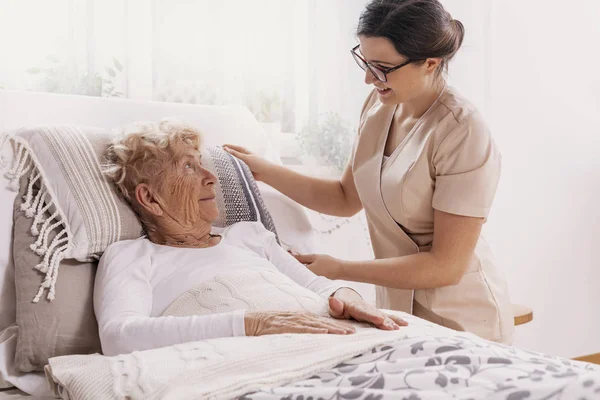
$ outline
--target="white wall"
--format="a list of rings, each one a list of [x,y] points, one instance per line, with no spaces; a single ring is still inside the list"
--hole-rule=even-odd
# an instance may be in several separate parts
[[[516,328],[516,346],[567,357],[600,352],[600,35],[600,3],[593,0],[576,0],[568,3],[537,0],[504,0],[493,2],[491,13],[492,28],[491,45],[491,113],[490,124],[497,142],[503,154],[503,175],[486,231],[500,265],[504,267],[513,301],[530,306],[534,311],[534,322]]]
[[[600,352],[600,15],[600,2],[593,0],[574,0],[570,4],[540,0],[442,0],[445,6],[467,29],[464,45],[450,68],[450,82],[479,107],[486,117],[503,155],[503,173],[496,199],[484,233],[494,250],[498,264],[505,272],[513,302],[527,305],[534,310],[534,322],[516,328],[515,346],[567,357]],[[363,228],[354,223],[331,235],[322,235],[319,241],[320,250],[347,259],[368,258],[363,245],[355,246]],[[354,285],[367,298],[374,301],[374,293],[370,285]]]

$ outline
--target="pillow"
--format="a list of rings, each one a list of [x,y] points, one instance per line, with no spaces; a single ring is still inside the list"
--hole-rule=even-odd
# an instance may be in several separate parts
[[[219,227],[226,227],[241,221],[257,221],[262,222],[266,229],[274,233],[278,237],[273,220],[263,201],[259,188],[248,166],[242,161],[236,158],[218,146],[214,146],[205,148],[202,160],[205,167],[215,174],[218,178],[215,189],[218,208],[220,212],[218,219],[212,225]]]
[[[97,263],[93,262],[82,263],[72,259],[59,261],[58,267],[61,272],[57,284],[57,295],[53,302],[32,303],[31,299],[37,291],[42,279],[41,274],[32,267],[40,262],[41,257],[30,250],[29,246],[35,238],[30,231],[31,221],[20,208],[23,201],[22,197],[28,189],[26,178],[22,178],[21,191],[14,204],[13,252],[14,256],[16,292],[16,319],[18,330],[14,366],[16,370],[21,372],[42,371],[49,358],[60,355],[89,354],[101,351],[98,328],[93,309],[93,286]],[[51,232],[48,240],[52,240],[57,232]]]
[[[56,284],[60,262],[64,259],[74,259],[81,262],[88,262],[98,259],[107,246],[117,241],[136,238],[142,235],[142,228],[136,216],[126,202],[117,193],[115,186],[101,173],[100,160],[104,160],[104,154],[113,136],[105,130],[97,128],[84,128],[72,126],[47,126],[34,128],[25,128],[10,134],[10,141],[17,145],[12,167],[8,173],[11,186],[17,190],[21,177],[27,177],[27,187],[20,209],[24,211],[26,216],[33,219],[30,231],[37,239],[30,244],[30,249],[44,258],[34,267],[46,275],[33,299],[37,303],[47,289],[47,299],[51,301],[55,298]],[[219,179],[217,190],[218,204],[221,216],[214,226],[224,227],[240,221],[261,221],[266,228],[276,233],[272,220],[263,202],[256,184],[248,167],[218,147],[206,148],[205,161]],[[42,189],[34,194],[35,184]]]
[[[110,133],[102,129],[61,126],[55,127],[24,128],[10,135],[10,139],[15,145],[15,154],[12,167],[7,174],[12,188],[17,190],[21,177],[28,176],[24,202],[19,206],[28,218],[34,219],[29,230],[37,238],[30,245],[31,250],[43,257],[41,262],[34,267],[46,275],[33,301],[38,302],[44,291],[48,290],[47,298],[52,301],[55,297],[55,287],[59,263],[64,257],[84,262],[96,260],[106,247],[115,241],[138,238],[142,231],[140,223],[126,202],[117,196],[114,186],[102,175],[99,160],[103,155],[111,139]],[[40,189],[34,197],[33,185],[39,185]],[[56,232],[53,241],[48,240],[51,232]]]
[[[14,269],[12,258],[11,242],[13,213],[12,209],[17,193],[9,189],[7,183],[0,179],[0,204],[4,206],[0,208],[0,300],[0,332],[15,322],[15,308]],[[2,138],[0,138],[0,171],[4,172],[3,166],[12,161],[12,149],[10,145],[2,146]],[[0,389],[2,386],[2,376],[0,376]]]
[[[302,254],[309,254],[317,252],[317,237],[308,214],[305,208],[280,192],[262,182],[257,182],[263,200],[273,219],[278,236],[280,245],[286,250]]]

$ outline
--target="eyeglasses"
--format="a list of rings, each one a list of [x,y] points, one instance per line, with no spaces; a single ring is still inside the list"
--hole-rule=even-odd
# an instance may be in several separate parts
[[[389,68],[384,68],[375,66],[368,62],[357,53],[357,51],[360,45],[356,45],[351,51],[351,53],[358,66],[365,71],[368,69],[373,75],[377,79],[382,82],[387,82],[387,74],[397,70],[417,60],[409,60],[399,65]]]

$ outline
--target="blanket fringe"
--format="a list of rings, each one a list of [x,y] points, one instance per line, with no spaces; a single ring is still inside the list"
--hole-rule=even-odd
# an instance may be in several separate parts
[[[33,301],[35,303],[39,302],[44,291],[48,289],[47,299],[51,301],[55,299],[55,288],[60,262],[65,258],[65,252],[69,245],[64,245],[56,250],[53,255],[49,264],[49,267],[46,273],[46,276],[37,293]]]
[[[37,225],[43,222],[42,228],[43,227],[48,225],[45,225],[47,221],[44,220],[43,217],[46,212],[51,207],[53,202],[51,198],[48,202],[47,200],[44,206],[42,201],[38,204],[38,208],[36,212],[36,215],[34,219],[31,227],[31,231],[32,235],[37,236],[41,233],[40,232],[37,227]],[[47,196],[47,192],[44,198],[44,200]]]
[[[56,235],[51,244],[50,247],[45,249],[43,254],[38,253],[39,255],[43,255],[44,257],[41,263],[35,266],[34,268],[44,273],[48,272],[49,266],[50,258],[53,254],[53,251],[56,246],[67,241],[68,241],[68,237],[60,239],[62,236],[66,234],[66,230],[64,228],[60,233]]]
[[[29,173],[27,188],[20,208],[27,218],[33,219],[30,231],[33,236],[37,236],[37,240],[29,246],[32,252],[44,258],[34,268],[45,275],[37,293],[33,299],[33,303],[38,303],[44,292],[48,291],[47,298],[50,302],[55,299],[56,285],[60,263],[66,256],[71,236],[65,222],[57,208],[48,218],[43,217],[55,203],[43,180],[42,173],[37,167],[34,157],[30,152],[26,144],[18,141],[8,134],[2,134],[0,138],[0,153],[7,142],[12,142],[15,156],[10,169],[6,172],[5,176],[9,181],[9,188],[18,192],[21,178]],[[60,229],[49,244],[50,233]],[[34,197],[34,186],[39,188]],[[0,164],[4,161],[1,157]]]
[[[38,238],[35,243],[30,246],[31,249],[39,255],[43,255],[45,251],[39,254],[38,250],[43,247],[47,244],[48,237],[50,232],[57,226],[62,222],[60,222],[50,225],[51,221],[55,220],[58,216],[58,212],[56,211],[50,217],[46,219],[39,231]]]
[[[34,167],[29,178],[29,183],[27,192],[23,199],[25,201],[21,205],[21,210],[27,212],[32,205],[33,195],[33,187],[36,181],[40,178],[41,174]],[[33,214],[29,217],[32,218]]]
[[[61,219],[56,222],[48,227],[42,227],[42,231],[38,237],[38,238],[34,244],[29,247],[38,255],[43,256],[46,252],[48,250],[47,245],[50,233],[62,223]],[[57,213],[46,220],[45,224],[54,219],[55,219]]]
[[[33,219],[38,212],[40,211],[42,206],[43,206],[44,200],[46,193],[45,187],[41,187],[43,188],[40,188],[33,202],[29,208],[25,210],[26,216],[31,219]]]

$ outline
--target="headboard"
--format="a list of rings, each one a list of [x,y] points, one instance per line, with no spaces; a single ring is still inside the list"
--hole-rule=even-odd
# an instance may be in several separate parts
[[[46,93],[7,91],[0,90],[0,131],[18,128],[26,125],[67,124],[101,127],[110,129],[137,121],[155,121],[167,117],[173,117],[194,125],[204,133],[206,145],[219,145],[225,142],[231,142],[245,146],[262,155],[273,158],[266,135],[260,124],[244,106],[225,106],[170,103],[139,101],[114,98],[104,98]]]

